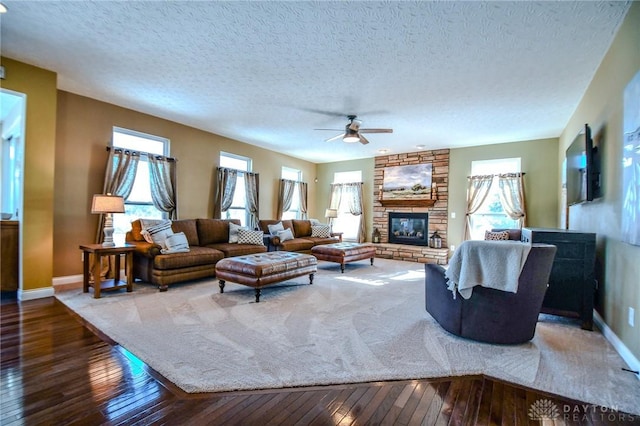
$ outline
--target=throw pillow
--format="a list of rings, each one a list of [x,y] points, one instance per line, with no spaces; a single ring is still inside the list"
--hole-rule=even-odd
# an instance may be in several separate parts
[[[294,239],[294,237],[292,231],[289,229],[284,229],[286,230],[279,231],[276,235],[280,238],[280,242],[284,242],[285,241]]]
[[[243,227],[232,222],[229,222],[229,243],[238,243],[238,230],[243,229],[248,229],[245,227]]]
[[[284,230],[284,226],[283,226],[282,222],[279,222],[275,224],[269,224],[268,227],[269,232],[272,236],[276,236],[278,232]]]
[[[312,218],[310,219],[309,220],[310,224],[313,225],[321,225],[322,223],[317,219]]]
[[[167,254],[185,252],[189,252],[190,250],[186,235],[182,232],[179,232],[172,235],[168,236],[165,240],[166,249],[161,249],[161,254]]]
[[[141,224],[141,228],[145,229],[152,226],[156,225],[165,221],[165,219],[147,219],[141,218],[140,221]]]
[[[496,240],[494,241],[503,240],[509,240],[509,232],[507,231],[501,231],[497,232],[485,231],[485,240]]]
[[[238,229],[238,244],[264,245],[263,236],[264,235],[262,231],[256,231],[245,229]]]
[[[171,220],[164,220],[159,223],[155,225],[151,226],[147,228],[143,228],[141,232],[147,242],[157,244],[161,246],[161,247],[166,249],[165,240],[168,236],[173,235],[173,231],[171,227]]]
[[[312,225],[311,227],[312,231],[311,233],[311,237],[328,238],[331,236],[331,226],[329,225]]]

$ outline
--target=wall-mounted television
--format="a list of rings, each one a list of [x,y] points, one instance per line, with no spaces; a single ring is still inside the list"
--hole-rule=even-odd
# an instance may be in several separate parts
[[[567,204],[572,205],[588,201],[592,201],[601,196],[600,177],[600,161],[598,148],[594,146],[589,125],[585,123],[585,127],[580,131],[566,151],[565,168],[566,190]]]

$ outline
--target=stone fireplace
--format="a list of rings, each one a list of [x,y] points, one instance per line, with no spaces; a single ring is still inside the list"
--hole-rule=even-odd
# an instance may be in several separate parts
[[[380,156],[375,158],[374,180],[374,211],[373,226],[381,232],[381,243],[376,244],[376,257],[403,260],[424,263],[433,263],[444,264],[448,263],[448,247],[447,238],[448,216],[448,193],[449,149],[426,151]],[[382,199],[381,189],[383,183],[384,171],[385,167],[432,163],[432,198],[429,203],[413,202],[409,201],[404,204],[400,201],[389,203]],[[420,225],[413,222],[420,214],[424,219],[426,233],[422,232],[421,236],[425,239],[419,243],[412,235],[400,235],[404,230],[400,231],[395,235],[393,218],[411,219],[412,222],[400,222],[407,225],[407,234],[411,234],[411,227],[417,236],[417,229]],[[428,247],[428,239],[436,230],[442,239],[442,248],[438,249]]]
[[[389,243],[404,244],[422,246],[428,246],[429,237],[428,226],[429,217],[428,213],[412,213],[388,212],[388,239]]]

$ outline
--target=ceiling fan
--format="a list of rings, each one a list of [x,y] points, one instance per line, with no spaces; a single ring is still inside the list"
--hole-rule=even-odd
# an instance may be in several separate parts
[[[325,140],[328,142],[342,138],[343,142],[350,143],[359,142],[363,144],[367,144],[370,142],[361,133],[392,133],[394,129],[370,128],[361,128],[362,121],[357,119],[357,115],[348,115],[347,117],[349,121],[346,125],[343,133]],[[316,130],[328,130],[339,131],[342,129],[313,129]]]

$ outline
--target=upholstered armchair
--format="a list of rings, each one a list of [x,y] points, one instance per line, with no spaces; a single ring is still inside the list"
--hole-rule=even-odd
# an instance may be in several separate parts
[[[534,337],[537,320],[548,285],[548,281],[556,249],[554,245],[532,244],[518,278],[518,287],[515,293],[479,286],[474,286],[470,299],[465,299],[458,293],[454,299],[454,293],[449,289],[444,267],[434,264],[425,264],[425,295],[426,309],[443,328],[452,334],[477,341],[502,344],[515,344],[527,342]],[[515,242],[501,242],[498,244],[522,244]]]

